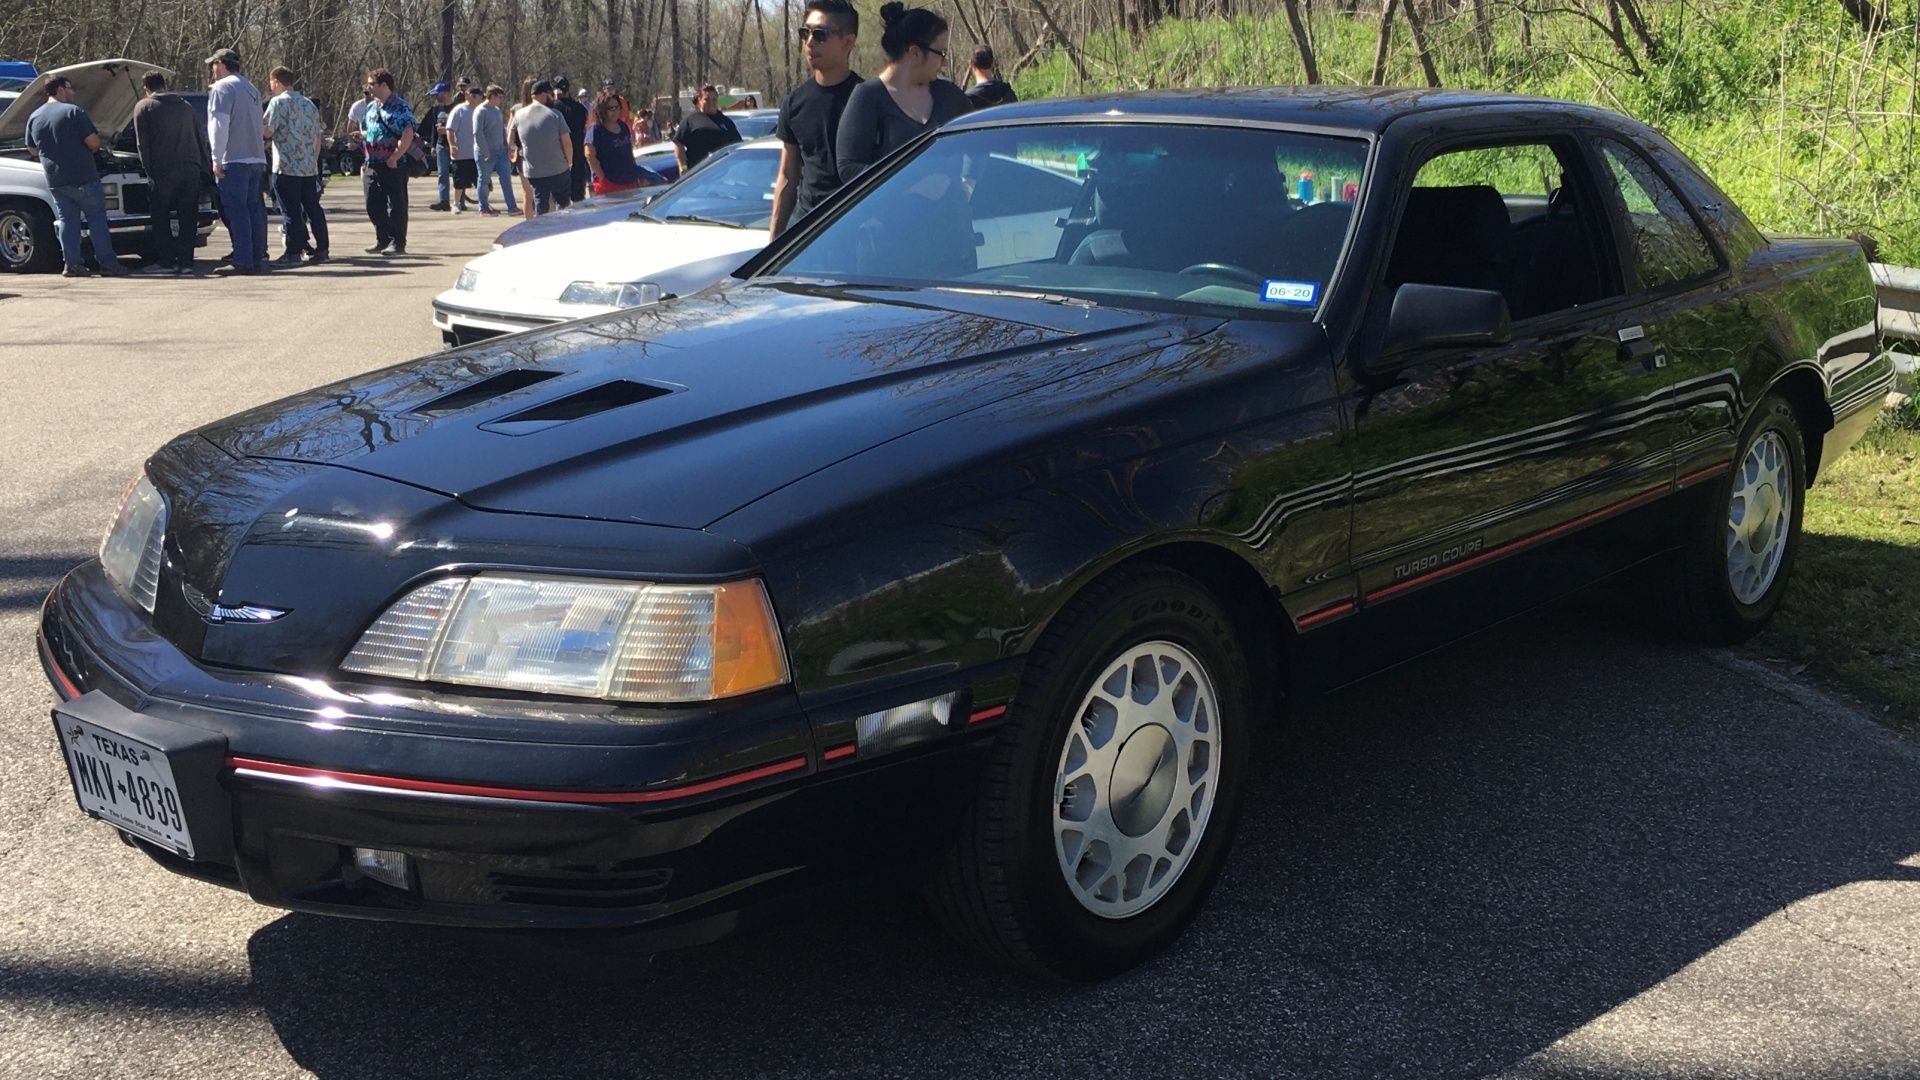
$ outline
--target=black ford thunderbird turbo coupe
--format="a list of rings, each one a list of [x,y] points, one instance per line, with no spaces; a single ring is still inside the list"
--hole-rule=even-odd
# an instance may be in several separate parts
[[[1289,696],[1331,688],[1643,563],[1676,622],[1705,640],[1736,641],[1765,624],[1792,570],[1807,485],[1870,424],[1891,380],[1866,261],[1853,243],[1765,236],[1666,139],[1618,115],[1560,103],[1448,92],[1277,90],[1154,94],[1008,105],[962,120],[884,160],[714,290],[415,360],[271,404],[173,439],[145,464],[95,560],[72,571],[46,601],[39,648],[62,699],[54,719],[79,804],[166,867],[305,912],[476,926],[623,929],[662,942],[702,940],[778,890],[877,857],[922,856],[936,910],[958,933],[1005,962],[1076,979],[1117,972],[1169,943],[1201,906],[1225,859],[1257,731]]]

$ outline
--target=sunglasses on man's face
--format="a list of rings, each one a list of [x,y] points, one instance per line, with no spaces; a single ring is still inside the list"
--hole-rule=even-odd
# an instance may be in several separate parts
[[[804,44],[814,41],[824,42],[839,34],[839,29],[822,25],[810,27],[803,26],[798,30],[799,41]]]

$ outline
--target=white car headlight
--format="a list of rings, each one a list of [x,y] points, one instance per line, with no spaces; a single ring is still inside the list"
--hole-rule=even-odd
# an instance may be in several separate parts
[[[166,501],[143,472],[127,488],[116,518],[102,542],[99,556],[109,580],[141,608],[151,614],[155,605],[167,517]]]
[[[563,303],[585,304],[628,308],[659,302],[663,295],[661,287],[651,282],[617,283],[577,281],[568,285],[559,299]]]
[[[390,677],[615,700],[659,703],[715,700],[779,685],[789,680],[784,650],[763,587],[755,579],[716,585],[686,585],[526,575],[486,574],[438,580],[414,589],[389,607],[364,633],[340,666],[347,671]]]
[[[462,270],[457,279],[455,285],[455,291],[477,291],[479,276],[475,270],[469,268]]]

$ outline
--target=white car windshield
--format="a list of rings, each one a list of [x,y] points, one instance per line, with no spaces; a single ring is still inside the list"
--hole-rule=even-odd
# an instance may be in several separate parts
[[[705,162],[646,206],[641,215],[658,221],[707,224],[722,227],[767,229],[771,217],[772,190],[778,171],[780,155],[777,148],[742,148]]]
[[[799,249],[767,269],[775,274],[850,282],[974,287],[1064,294],[1113,303],[1311,316],[1319,304],[1346,242],[1367,148],[1362,140],[1275,130],[1158,124],[1041,125],[961,130],[938,136],[836,216]]]

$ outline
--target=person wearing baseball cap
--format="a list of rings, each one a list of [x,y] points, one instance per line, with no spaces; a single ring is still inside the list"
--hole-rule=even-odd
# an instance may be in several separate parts
[[[570,169],[570,195],[573,202],[582,201],[586,196],[590,169],[585,158],[585,134],[588,121],[588,109],[571,93],[570,80],[561,74],[553,79],[556,99],[553,108],[563,116],[567,124],[574,154]]]
[[[533,207],[535,215],[571,205],[571,166],[573,147],[566,120],[554,107],[555,87],[551,81],[541,80],[531,86],[532,101],[516,110],[511,124],[521,150],[522,174],[533,194]]]
[[[266,209],[262,197],[267,161],[265,154],[264,105],[258,91],[242,73],[240,55],[231,48],[219,50],[205,59],[214,79],[209,91],[207,110],[212,167],[223,216],[233,244],[231,263],[234,273],[255,274],[268,270]]]
[[[434,84],[431,90],[433,102],[418,118],[419,130],[435,156],[438,178],[437,201],[429,205],[428,210],[449,211],[449,185],[454,170],[451,142],[447,135],[447,122],[454,104],[449,84],[443,81]]]

